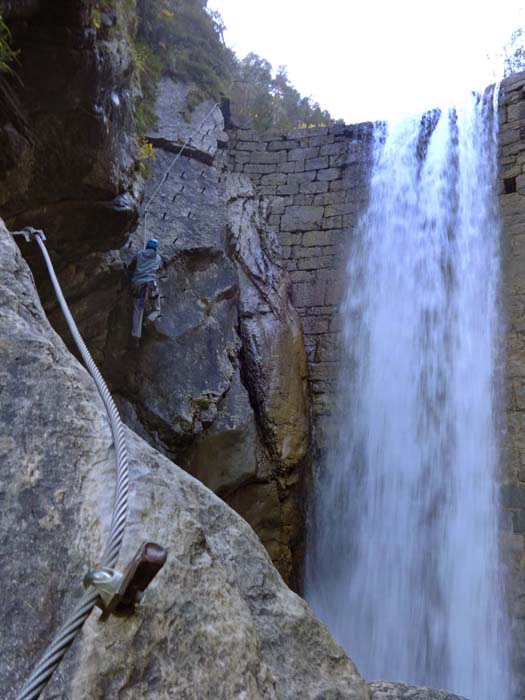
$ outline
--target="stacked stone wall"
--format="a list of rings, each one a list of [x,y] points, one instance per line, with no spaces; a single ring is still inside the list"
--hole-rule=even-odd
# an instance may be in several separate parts
[[[509,554],[505,560],[510,568],[510,580],[516,666],[518,686],[517,698],[525,698],[525,668],[523,664],[525,653],[525,74],[521,73],[504,81],[500,95],[499,173],[500,181],[500,205],[503,226],[502,245],[503,274],[502,281],[502,297],[506,326],[505,358],[506,362],[506,384],[505,388],[506,416],[503,443],[505,453],[502,497],[507,519],[506,525],[509,533]]]
[[[347,249],[359,216],[367,201],[373,142],[373,124],[366,123],[352,126],[294,130],[284,134],[260,135],[252,131],[237,131],[230,151],[231,169],[249,175],[259,192],[268,198],[270,224],[278,234],[286,266],[290,275],[292,301],[301,316],[308,358],[315,448],[323,448],[325,441],[325,421],[329,419],[333,400],[339,329],[338,309],[343,295],[343,280]]]

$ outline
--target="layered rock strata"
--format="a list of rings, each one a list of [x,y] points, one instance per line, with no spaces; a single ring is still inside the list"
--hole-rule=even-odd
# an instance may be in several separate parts
[[[338,310],[344,289],[345,266],[354,227],[367,201],[373,142],[373,124],[367,123],[350,126],[294,130],[284,134],[260,135],[253,131],[241,130],[231,133],[230,168],[249,177],[256,187],[258,193],[267,198],[269,205],[269,223],[276,232],[283,251],[284,262],[290,276],[292,301],[300,316],[304,331],[309,370],[309,382],[314,430],[314,449],[321,450],[326,446],[337,370],[339,327]]]

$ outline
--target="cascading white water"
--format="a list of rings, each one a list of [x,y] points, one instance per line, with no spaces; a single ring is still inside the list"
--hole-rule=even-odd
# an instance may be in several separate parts
[[[344,360],[338,385],[341,394],[334,422],[334,446],[317,473],[305,582],[305,596],[367,679],[388,679],[445,689],[475,700],[507,700],[511,697],[508,631],[498,547],[497,471],[499,466],[498,422],[498,344],[499,230],[495,191],[497,108],[490,97],[473,96],[459,108],[378,129],[369,205],[358,226],[348,264],[348,288],[343,309]]]

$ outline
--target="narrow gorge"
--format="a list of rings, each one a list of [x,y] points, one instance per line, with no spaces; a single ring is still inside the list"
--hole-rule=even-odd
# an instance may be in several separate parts
[[[35,243],[9,234],[30,226],[41,229],[72,313],[126,423],[131,485],[128,521],[119,563],[123,568],[144,538],[163,543],[169,558],[133,616],[100,622],[93,613],[41,697],[80,700],[168,698],[243,700],[517,700],[525,698],[525,424],[525,73],[517,73],[462,104],[395,123],[365,123],[262,133],[238,125],[233,112],[166,70],[157,76],[151,109],[154,116],[137,142],[137,15],[135,2],[0,2],[19,56],[15,76],[0,75],[0,232],[0,532],[2,541],[0,671],[2,697],[13,700],[55,632],[82,592],[82,578],[94,566],[109,526],[114,485],[114,449],[102,403],[82,366]],[[129,264],[151,233],[160,241],[162,317],[145,329],[139,349],[130,346]]]

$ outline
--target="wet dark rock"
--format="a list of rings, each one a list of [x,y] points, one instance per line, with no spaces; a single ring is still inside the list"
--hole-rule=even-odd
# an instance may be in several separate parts
[[[15,229],[27,224],[47,230],[51,250],[63,255],[84,253],[93,250],[93,241],[98,239],[106,249],[124,244],[127,233],[136,221],[138,192],[135,188],[136,151],[131,93],[132,62],[125,28],[121,27],[110,39],[99,37],[92,24],[92,2],[58,0],[51,2],[16,4],[35,7],[35,15],[30,22],[17,22],[14,15],[10,24],[14,45],[19,51],[20,63],[16,65],[17,76],[6,79],[6,90],[12,98],[10,111],[3,111],[0,121],[0,142],[4,156],[0,163],[0,212]]]
[[[242,384],[239,371],[234,373],[228,389],[209,425],[201,434],[197,434],[185,454],[186,465],[192,474],[221,496],[226,497],[245,483],[252,482],[257,478],[259,444],[253,413],[246,390]],[[202,411],[210,411],[206,401],[202,403]],[[253,520],[251,524],[255,527]]]
[[[0,14],[5,20],[20,19],[29,19],[40,11],[41,5],[41,0],[0,0]]]

